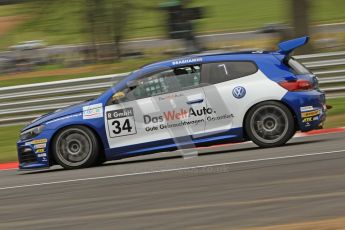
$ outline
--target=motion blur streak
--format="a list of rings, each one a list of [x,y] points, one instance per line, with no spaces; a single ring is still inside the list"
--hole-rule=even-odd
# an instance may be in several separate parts
[[[143,175],[147,175],[151,174],[171,172],[178,171],[196,169],[200,169],[209,167],[213,167],[231,165],[247,163],[266,161],[284,159],[303,157],[312,156],[323,155],[328,154],[345,152],[345,148],[341,150],[315,153],[295,155],[286,156],[282,157],[276,157],[250,160],[234,162],[230,162],[215,164],[195,166],[193,167],[189,167],[170,169],[160,170],[156,171],[142,172],[118,175],[112,175],[100,177],[95,177],[76,179],[72,180],[58,181],[48,182],[44,183],[30,184],[21,185],[8,187],[4,187],[0,188],[0,190],[3,190],[19,188],[31,187],[47,185],[67,183],[74,182],[82,181],[95,180],[113,178],[130,176]]]
[[[76,229],[94,229],[100,226],[104,229],[127,229],[132,229],[139,226],[143,229],[179,229],[197,228],[202,229],[234,229],[314,221],[325,219],[344,217],[345,209],[345,190],[344,145],[345,133],[335,133],[331,134],[303,137],[294,139],[284,147],[279,148],[261,149],[250,143],[232,146],[221,146],[214,149],[199,149],[199,157],[184,160],[178,152],[158,154],[108,163],[102,167],[68,171],[57,168],[42,172],[26,172],[5,171],[1,172],[0,188],[13,188],[0,190],[1,209],[0,214],[0,229],[61,229],[61,226]],[[34,185],[30,187],[14,188],[18,185]],[[45,186],[35,186],[36,184],[45,184]]]

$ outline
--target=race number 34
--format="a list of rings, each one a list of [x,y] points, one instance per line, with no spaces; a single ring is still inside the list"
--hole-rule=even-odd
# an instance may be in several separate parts
[[[109,135],[112,139],[113,138],[121,136],[132,135],[137,133],[135,123],[133,109],[131,108],[127,108],[125,109],[121,109],[107,112],[107,119]]]

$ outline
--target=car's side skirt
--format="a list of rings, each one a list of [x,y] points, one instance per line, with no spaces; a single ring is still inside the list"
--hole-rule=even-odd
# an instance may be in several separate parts
[[[111,160],[124,158],[153,153],[165,151],[171,151],[179,149],[185,149],[197,147],[202,146],[207,146],[218,143],[226,143],[244,141],[243,135],[243,131],[242,127],[240,128],[234,128],[224,132],[216,133],[206,134],[201,137],[197,137],[189,136],[167,139],[156,141],[139,144],[128,146],[111,149],[106,149],[105,152],[107,160]]]

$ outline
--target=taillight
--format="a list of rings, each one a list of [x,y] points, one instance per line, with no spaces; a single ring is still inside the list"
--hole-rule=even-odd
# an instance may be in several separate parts
[[[313,89],[313,85],[310,81],[306,80],[298,80],[294,81],[287,81],[279,82],[279,85],[288,90],[289,91],[306,91],[311,90]]]

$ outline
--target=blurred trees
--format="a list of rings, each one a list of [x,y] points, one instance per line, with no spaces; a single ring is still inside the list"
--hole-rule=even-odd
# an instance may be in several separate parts
[[[92,44],[89,54],[97,60],[106,60],[114,58],[118,60],[121,58],[121,42],[124,37],[125,30],[128,20],[128,16],[130,12],[130,4],[128,0],[84,0],[85,2],[84,14],[85,18],[86,31]],[[110,46],[113,49],[109,49]]]
[[[192,1],[188,0],[183,0],[179,1],[175,0],[169,0],[159,5],[164,10],[167,15],[167,20],[166,25],[168,29],[169,34],[171,39],[181,39],[185,40],[186,44],[186,53],[194,53],[199,52],[202,50],[200,45],[195,35],[194,21],[203,18],[203,8],[199,7],[191,7],[187,5]]]
[[[17,30],[11,38],[17,41],[21,39],[23,34],[24,39],[43,39],[52,44],[62,44],[86,42],[93,44],[87,53],[92,60],[117,59],[121,58],[122,51],[121,46],[121,42],[125,37],[154,36],[161,35],[164,27],[169,26],[171,38],[182,38],[186,40],[189,47],[195,47],[194,50],[198,49],[200,45],[195,42],[195,37],[193,31],[194,24],[193,21],[202,17],[203,10],[199,9],[189,0],[154,0],[150,1],[130,0],[31,0],[27,0],[25,6],[30,12],[24,14],[33,16],[19,33]],[[309,26],[310,10],[312,4],[319,6],[311,0],[292,0],[288,2],[290,9],[291,24],[294,30],[283,28],[274,28],[280,31],[283,37],[297,37],[310,34]],[[213,30],[211,26],[221,24],[220,30],[226,28],[223,18],[218,24],[208,21],[203,26],[203,32]],[[222,0],[224,8],[218,13],[227,12],[229,4],[225,4],[226,0]],[[19,2],[19,0],[0,0],[0,3]],[[305,50],[311,52],[311,45],[304,47],[300,50],[305,52]],[[260,13],[259,16],[271,18],[269,14]],[[237,24],[238,27],[251,25],[252,24]],[[243,6],[243,12],[252,12]],[[228,17],[236,19],[236,15]],[[168,19],[166,21],[162,20],[164,16]],[[263,28],[269,31],[271,28]],[[107,43],[108,45],[101,45]]]
[[[16,4],[25,2],[25,0],[0,0],[0,5],[3,5]]]
[[[114,42],[116,54],[116,59],[120,59],[122,53],[121,50],[121,46],[120,42],[123,40],[126,26],[129,20],[130,11],[131,5],[128,0],[112,0],[112,4],[111,9],[112,13],[111,14],[112,19],[111,28],[112,41]]]
[[[301,37],[306,35],[310,36],[310,15],[311,1],[309,0],[291,0],[292,21],[292,25],[294,29],[294,37]],[[297,52],[302,53],[311,53],[313,50],[311,43],[308,43],[308,44],[304,46],[297,50]]]

